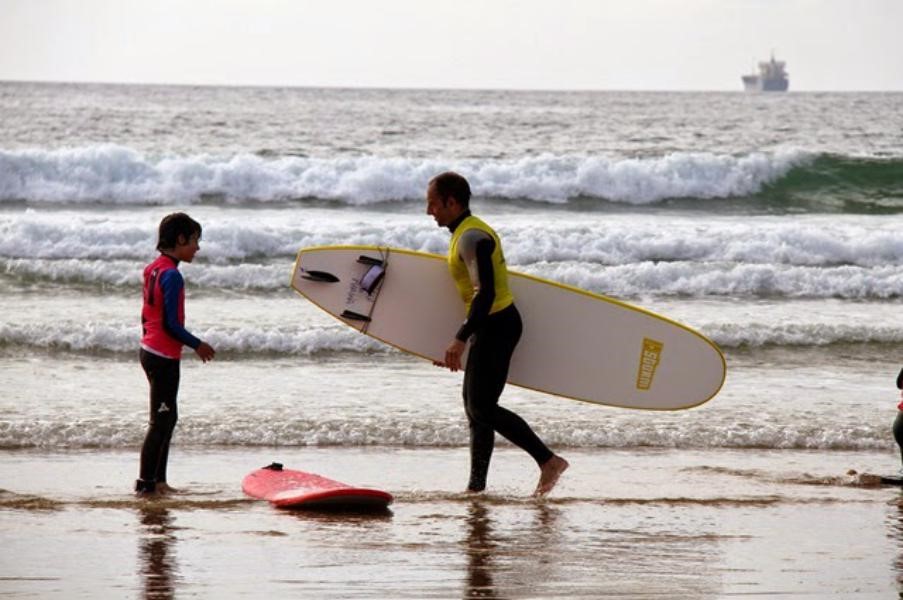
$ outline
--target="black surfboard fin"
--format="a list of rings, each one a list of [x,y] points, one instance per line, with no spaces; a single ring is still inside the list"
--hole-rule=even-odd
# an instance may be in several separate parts
[[[357,262],[362,264],[374,266],[384,266],[384,261],[370,256],[360,255],[357,260]]]
[[[340,279],[334,275],[328,272],[315,270],[306,270],[302,269],[303,273],[300,278],[317,282],[332,283],[340,282]]]
[[[348,310],[344,310],[340,315],[341,318],[365,322],[370,322],[371,318],[365,315],[352,311]]]

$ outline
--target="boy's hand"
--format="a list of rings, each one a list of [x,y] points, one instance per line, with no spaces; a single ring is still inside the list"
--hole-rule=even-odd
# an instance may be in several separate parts
[[[205,363],[213,359],[215,355],[215,351],[214,348],[205,342],[201,342],[199,346],[195,350],[196,353],[201,360]]]

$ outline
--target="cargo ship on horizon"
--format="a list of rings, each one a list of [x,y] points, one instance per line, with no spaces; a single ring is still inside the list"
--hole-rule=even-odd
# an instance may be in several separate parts
[[[754,73],[742,76],[744,87],[747,92],[752,92],[775,91],[784,92],[788,90],[789,84],[788,74],[785,69],[786,62],[782,61],[776,61],[772,53],[770,61],[758,63],[759,73]]]

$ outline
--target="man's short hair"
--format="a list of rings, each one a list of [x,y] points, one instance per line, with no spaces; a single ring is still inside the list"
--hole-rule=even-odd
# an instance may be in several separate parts
[[[184,213],[179,212],[170,214],[163,218],[159,226],[157,250],[176,248],[180,236],[183,236],[186,241],[195,233],[200,237],[202,229],[200,224]]]
[[[449,197],[454,197],[463,208],[469,208],[469,201],[471,197],[471,192],[469,184],[465,178],[456,172],[448,171],[435,176],[430,181],[430,185],[433,185],[440,196],[445,203]]]

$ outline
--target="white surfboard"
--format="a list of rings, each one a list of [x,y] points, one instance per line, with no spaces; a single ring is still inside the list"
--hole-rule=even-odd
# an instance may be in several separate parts
[[[716,395],[723,384],[726,372],[724,357],[714,343],[688,327],[623,302],[541,278],[509,271],[509,284],[524,322],[524,333],[513,355],[508,383],[568,398],[618,407],[657,410],[684,409],[702,404]],[[465,307],[459,297],[443,256],[401,249],[366,246],[305,247],[298,254],[291,280],[292,287],[311,302],[355,329],[406,352],[432,361],[443,360],[445,351],[465,317]]]

